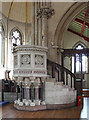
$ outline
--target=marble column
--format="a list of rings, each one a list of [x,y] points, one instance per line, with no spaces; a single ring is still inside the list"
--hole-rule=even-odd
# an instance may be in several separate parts
[[[36,86],[35,89],[35,100],[39,100],[39,86]]]
[[[22,103],[23,94],[22,85],[22,81],[20,87],[20,91],[21,97],[20,95],[20,100]]]
[[[18,99],[18,85],[16,85],[16,89],[17,101]]]
[[[46,83],[42,82],[41,83],[40,89],[41,87],[40,92],[40,96],[41,98],[40,97],[41,101],[44,101],[45,99],[45,84]]]
[[[27,97],[26,97],[28,101],[30,99],[29,90],[29,88],[27,88],[26,94],[27,92]]]
[[[42,86],[42,95],[43,93],[42,97],[42,101],[46,100],[45,99],[45,83],[43,81]]]
[[[26,99],[26,88],[24,88],[24,99]]]
[[[34,99],[34,95],[35,97],[34,92],[34,83],[31,83],[31,99],[33,103]]]

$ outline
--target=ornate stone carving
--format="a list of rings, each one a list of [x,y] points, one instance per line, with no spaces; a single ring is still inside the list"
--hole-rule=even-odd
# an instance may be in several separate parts
[[[18,57],[17,56],[18,55],[14,56],[14,67],[17,67],[18,61]]]
[[[36,46],[32,45],[34,46],[26,45],[22,45],[20,46],[16,46],[14,49],[13,53],[15,53],[19,51],[23,52],[24,51],[37,51],[42,52],[40,51],[44,52],[47,52],[48,50],[48,48],[47,47],[43,47],[39,46],[41,47]]]
[[[27,54],[23,55],[21,55],[21,66],[27,66],[25,65],[29,66],[31,63],[31,55]]]
[[[42,55],[35,55],[35,65],[38,66],[43,66],[44,64],[44,56]]]
[[[37,12],[37,18],[41,18],[43,16],[47,16],[45,17],[50,18],[54,13],[54,9],[48,8],[40,8]]]

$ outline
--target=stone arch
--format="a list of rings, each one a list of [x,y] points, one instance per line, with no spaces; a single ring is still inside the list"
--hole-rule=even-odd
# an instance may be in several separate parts
[[[74,3],[65,13],[59,22],[55,32],[55,36],[54,37],[55,41],[57,41],[57,45],[61,46],[62,41],[64,34],[68,27],[71,22],[76,16],[77,15],[83,10],[87,7],[88,7],[88,3],[86,2],[76,2],[78,3]]]
[[[15,27],[10,31],[9,38],[11,41],[11,36],[14,30],[15,32],[16,28],[21,34],[21,41],[22,39],[21,43],[23,44],[24,40],[24,36],[23,32],[18,28],[20,27],[15,26],[17,27]]]
[[[84,48],[88,48],[85,43],[84,43],[80,41],[77,42],[77,44],[76,42],[72,48],[74,49],[78,44],[81,44]]]

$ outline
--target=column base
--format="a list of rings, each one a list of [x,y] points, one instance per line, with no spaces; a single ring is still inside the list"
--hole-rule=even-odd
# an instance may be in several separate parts
[[[35,102],[31,102],[30,105],[31,106],[35,106]]]
[[[14,104],[14,108],[18,110],[31,111],[35,111],[48,110],[52,110],[59,109],[70,108],[76,106],[76,103],[72,103],[68,104],[52,104],[40,105],[32,106],[28,106],[22,105],[24,106],[19,106],[18,104]]]
[[[16,101],[15,99],[14,104],[16,104],[20,106],[34,106],[45,105],[45,101],[40,102],[42,101],[40,100],[34,100],[33,102],[30,100],[23,99],[21,103],[20,99],[17,100]]]
[[[30,106],[20,106],[16,104],[14,104],[14,108],[16,108],[18,110],[31,111],[37,111],[42,110],[46,110],[46,105],[42,105]]]
[[[35,100],[35,104],[37,105],[41,105],[41,101],[39,100]]]
[[[42,101],[41,103],[42,105],[46,105],[45,101]]]

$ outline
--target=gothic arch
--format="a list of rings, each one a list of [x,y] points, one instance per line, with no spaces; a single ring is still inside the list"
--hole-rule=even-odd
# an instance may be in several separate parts
[[[88,6],[87,2],[76,2],[78,3],[74,3],[66,12],[62,17],[58,24],[58,25],[55,32],[55,36],[54,37],[55,41],[57,41],[57,45],[61,45],[64,34],[64,33],[67,29],[72,20],[77,16],[75,15],[78,15],[81,11],[87,7],[88,7]]]
[[[75,44],[73,47],[73,50],[77,45],[81,44],[84,48],[89,48],[82,42],[79,41],[76,43]]]
[[[14,31],[17,30],[20,32],[22,37],[21,38],[22,42],[21,40],[22,45],[24,41],[24,37],[23,32],[18,28],[20,27],[15,27],[10,31],[9,38],[11,41],[11,36]]]

